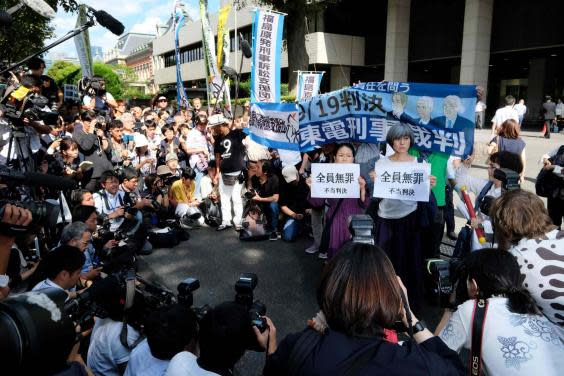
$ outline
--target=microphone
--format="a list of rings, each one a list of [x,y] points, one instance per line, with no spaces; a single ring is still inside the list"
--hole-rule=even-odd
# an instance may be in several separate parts
[[[228,66],[223,66],[222,69],[223,74],[234,80],[236,80],[238,76],[238,74],[235,69],[232,68]]]
[[[250,45],[246,39],[244,39],[242,34],[240,33],[239,32],[240,41],[242,52],[246,59],[247,58],[251,58],[252,56],[252,50]]]
[[[112,16],[106,12],[102,10],[96,10],[89,7],[92,12],[98,23],[111,32],[119,37],[124,32],[125,28],[123,24]]]
[[[0,182],[7,184],[14,182],[20,184],[46,187],[61,190],[70,189],[74,188],[74,182],[70,179],[52,175],[32,172],[24,173],[10,169],[5,165],[0,167]]]

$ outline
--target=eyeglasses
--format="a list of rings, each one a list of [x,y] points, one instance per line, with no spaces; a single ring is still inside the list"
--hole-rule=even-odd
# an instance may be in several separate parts
[[[88,245],[89,243],[89,241],[81,241],[83,245]]]

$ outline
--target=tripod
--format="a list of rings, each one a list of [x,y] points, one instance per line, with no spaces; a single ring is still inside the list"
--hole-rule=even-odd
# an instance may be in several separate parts
[[[11,124],[12,129],[9,137],[8,146],[8,153],[6,159],[6,165],[24,172],[35,172],[35,160],[34,162],[30,142],[30,137],[22,127],[15,126]]]

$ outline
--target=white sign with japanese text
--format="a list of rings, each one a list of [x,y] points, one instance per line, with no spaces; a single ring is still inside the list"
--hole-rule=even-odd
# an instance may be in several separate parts
[[[360,166],[357,164],[319,163],[315,163],[311,165],[311,178],[312,182],[311,189],[311,196],[317,198],[360,198],[359,178],[360,174]]]
[[[396,199],[410,201],[417,201],[426,202],[429,200],[430,188],[430,183],[429,178],[432,166],[428,163],[421,163],[415,162],[411,163],[383,161],[380,161],[375,164],[375,169],[376,179],[374,184],[373,197]]]

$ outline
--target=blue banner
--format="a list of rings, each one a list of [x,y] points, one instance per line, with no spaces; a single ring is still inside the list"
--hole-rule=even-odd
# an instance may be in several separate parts
[[[277,149],[299,151],[299,128],[297,107],[295,103],[252,103],[249,121],[249,132],[252,140],[264,146]]]
[[[387,132],[390,127],[400,122],[410,125],[415,135],[415,147],[423,151],[440,152],[463,157],[472,154],[474,139],[474,112],[476,101],[476,87],[471,85],[454,85],[389,82],[384,81],[359,84],[353,87],[327,93],[299,103],[299,128],[300,150],[307,150],[328,143],[350,141],[377,143],[385,142]]]
[[[175,35],[175,60],[176,64],[177,98],[177,106],[179,110],[181,106],[188,110],[190,107],[189,103],[183,83],[181,72],[180,50],[179,43],[179,34],[180,30],[184,24],[185,18],[182,7],[179,2],[176,2],[175,7],[174,25]]]
[[[281,50],[282,52],[282,39],[284,19],[284,15],[267,10],[256,9],[254,14],[252,30],[252,48],[253,52],[251,60],[251,102],[276,103],[280,102]]]

